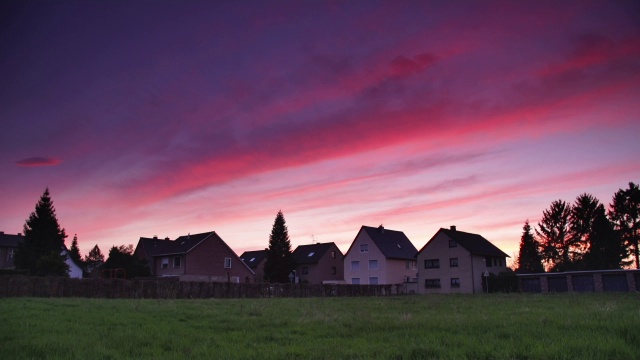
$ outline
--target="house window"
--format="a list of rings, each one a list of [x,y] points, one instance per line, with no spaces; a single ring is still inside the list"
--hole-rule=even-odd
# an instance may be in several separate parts
[[[11,260],[13,259],[14,255],[14,250],[13,248],[9,248],[8,253],[8,259]]]
[[[492,258],[490,257],[486,257],[485,260],[486,267],[492,267]]]
[[[495,266],[499,266],[499,259],[497,258],[493,258],[493,265]]]
[[[449,240],[449,248],[453,248],[457,247],[457,242],[454,240]]]
[[[378,260],[369,260],[368,265],[370,270],[378,269]]]
[[[337,271],[337,268],[334,266],[332,266],[331,269],[331,273],[332,275],[336,275]]]
[[[363,253],[367,253],[368,251],[368,244],[361,244],[360,247],[360,251]]]
[[[440,279],[425,279],[425,288],[440,288]]]
[[[450,258],[450,267],[458,267],[458,258]]]
[[[417,268],[417,261],[407,260],[406,261],[406,265],[405,263],[406,269],[411,270],[416,270]]]
[[[333,251],[331,253],[331,258],[334,259],[336,258],[336,253],[337,252]]]
[[[302,269],[302,274],[308,274],[308,267],[306,266],[305,265]]]
[[[224,258],[224,268],[231,268],[231,258]]]
[[[360,283],[360,278],[352,278],[352,284],[357,285],[361,284]]]
[[[181,264],[181,258],[179,256],[175,256],[177,257],[174,257],[173,266],[175,268],[180,268]]]
[[[351,270],[355,271],[359,270],[359,261],[351,261]]]
[[[459,288],[460,286],[459,278],[451,278],[450,283],[451,288]]]
[[[377,285],[378,283],[378,277],[370,277],[369,280],[369,284],[373,285]]]
[[[163,257],[161,260],[161,268],[164,269],[168,268],[169,264],[169,258],[167,257]]]
[[[427,269],[435,269],[439,268],[439,259],[427,259],[425,260],[424,261],[424,268]]]

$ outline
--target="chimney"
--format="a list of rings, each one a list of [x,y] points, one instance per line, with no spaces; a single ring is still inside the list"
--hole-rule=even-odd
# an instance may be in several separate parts
[[[379,229],[381,233],[384,233],[384,228],[382,224],[377,228]]]
[[[155,240],[157,240],[158,239],[157,235],[154,235],[153,238]]]
[[[456,231],[457,230],[455,225],[451,225],[453,226],[450,226],[450,230],[452,231]]]

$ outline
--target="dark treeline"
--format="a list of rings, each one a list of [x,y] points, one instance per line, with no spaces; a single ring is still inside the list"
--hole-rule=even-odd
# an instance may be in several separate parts
[[[533,273],[546,271],[569,271],[617,269],[635,264],[635,268],[640,268],[639,253],[640,227],[640,188],[631,181],[627,189],[619,189],[614,195],[608,209],[593,195],[585,193],[578,196],[572,205],[560,199],[552,202],[548,209],[544,210],[542,218],[534,230],[530,225],[528,220],[524,223],[516,269],[519,273]]]

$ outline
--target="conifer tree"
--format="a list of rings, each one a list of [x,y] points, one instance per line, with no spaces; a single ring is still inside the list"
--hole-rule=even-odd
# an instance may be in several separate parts
[[[637,269],[640,269],[640,189],[638,185],[630,181],[628,189],[620,189],[614,194],[613,201],[610,205],[609,217],[614,224],[616,229],[620,234],[629,253],[633,256]]]
[[[581,259],[586,253],[589,247],[589,235],[592,231],[596,217],[600,207],[602,206],[599,200],[590,194],[584,193],[577,197],[574,204],[571,208],[569,219],[569,235],[567,240],[569,247],[570,259],[577,267]]]
[[[589,245],[588,251],[584,257],[584,261],[586,269],[591,270],[597,270],[618,269],[630,263],[623,260],[628,257],[628,253],[619,231],[615,231],[612,223],[606,216],[604,207],[601,203],[597,208],[594,215],[594,220],[587,236],[587,241]]]
[[[31,275],[46,276],[68,276],[69,267],[65,262],[66,256],[61,254],[64,247],[64,242],[66,237],[65,230],[61,228],[56,217],[55,209],[49,193],[49,189],[47,188],[36,205],[35,209],[26,221],[23,228],[24,242],[19,245],[15,255],[15,264],[17,269],[28,269]]]
[[[536,232],[540,244],[542,248],[542,258],[550,269],[556,271],[563,271],[569,265],[571,260],[570,253],[570,243],[568,239],[570,209],[570,205],[561,200],[555,200],[551,205],[549,209],[543,211],[543,217],[539,223]]]
[[[538,247],[538,243],[533,236],[531,227],[528,220],[526,220],[523,229],[523,233],[521,239],[517,267],[517,272],[522,273],[537,273],[544,272],[544,269],[542,265],[542,259]]]
[[[76,264],[82,268],[83,266],[82,258],[80,252],[78,245],[77,236],[77,234],[75,234],[70,247],[68,255],[74,262]]]
[[[101,251],[97,244],[92,248],[87,256],[85,256],[84,260],[86,275],[90,277],[97,277],[101,268],[105,261],[104,256]]]
[[[282,211],[279,211],[273,225],[269,240],[269,246],[267,250],[267,258],[264,269],[265,279],[270,282],[281,283],[285,283],[289,282],[289,275],[295,267],[292,254],[291,245],[285,220]]]

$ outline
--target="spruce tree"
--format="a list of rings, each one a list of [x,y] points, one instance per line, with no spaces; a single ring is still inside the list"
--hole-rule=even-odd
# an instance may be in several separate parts
[[[552,271],[563,271],[570,263],[571,259],[570,254],[570,242],[568,241],[570,205],[560,199],[552,203],[549,209],[543,211],[543,217],[539,223],[536,232],[538,239],[542,248],[542,257]]]
[[[544,269],[542,265],[542,259],[538,247],[538,243],[533,236],[531,227],[527,219],[523,227],[523,232],[520,243],[520,247],[517,266],[517,272],[522,273],[537,273],[544,272]]]
[[[629,253],[633,256],[637,269],[640,269],[640,189],[637,184],[630,182],[628,189],[620,189],[614,194],[613,201],[610,205],[609,217],[615,225],[615,229],[619,232]]]
[[[77,234],[75,234],[70,247],[68,255],[74,262],[76,264],[82,268],[83,267],[82,256],[81,258],[79,247],[78,248]]]
[[[66,237],[65,230],[61,228],[56,217],[55,209],[49,193],[49,189],[47,188],[36,205],[35,209],[26,221],[23,228],[24,238],[24,242],[19,245],[15,255],[15,264],[17,269],[28,269],[31,275],[46,276],[68,276],[69,267],[65,262],[66,256],[61,254],[64,247],[64,242]]]
[[[571,261],[578,267],[582,258],[586,253],[589,247],[589,235],[593,228],[596,217],[600,207],[602,206],[599,200],[590,194],[584,193],[577,197],[570,213],[569,222],[570,221],[568,242]]]
[[[84,259],[85,268],[86,276],[93,277],[98,277],[101,268],[104,263],[104,256],[101,251],[97,244],[96,244]]]
[[[606,216],[604,207],[601,203],[596,210],[593,223],[587,236],[589,247],[588,251],[584,257],[584,261],[586,269],[591,270],[597,270],[618,269],[630,263],[623,260],[628,257],[628,253],[621,236],[619,232],[614,230],[613,224]]]
[[[267,258],[264,269],[265,276],[265,280],[269,282],[282,283],[290,282],[289,275],[295,267],[292,254],[291,245],[285,220],[282,211],[278,211],[269,239],[269,246],[267,250]]]

